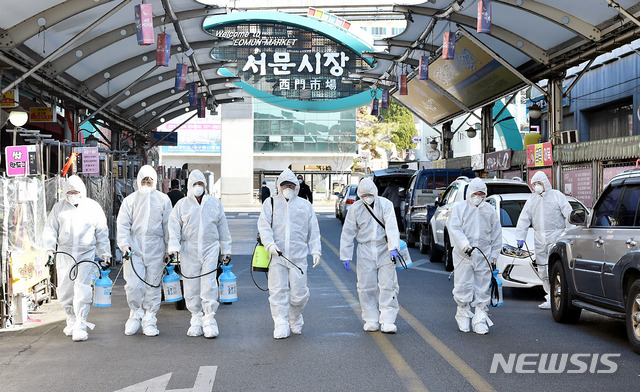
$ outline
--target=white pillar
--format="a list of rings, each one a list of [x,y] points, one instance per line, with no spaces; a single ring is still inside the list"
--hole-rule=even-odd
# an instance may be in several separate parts
[[[220,106],[222,127],[221,138],[221,200],[224,205],[246,205],[252,203],[253,183],[253,131],[254,127],[253,116],[253,103],[252,98],[246,97],[244,102],[224,104]]]

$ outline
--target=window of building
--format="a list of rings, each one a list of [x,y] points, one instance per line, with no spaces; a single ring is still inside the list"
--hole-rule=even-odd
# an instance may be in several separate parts
[[[274,153],[293,152],[326,153],[340,154],[357,152],[356,135],[356,114],[355,109],[324,113],[306,112],[297,112],[274,106],[259,100],[254,100],[254,152],[269,152]]]
[[[386,27],[372,27],[371,30],[371,34],[375,36],[382,36],[386,35]]]
[[[391,29],[393,37],[394,36],[396,36],[402,33],[405,29],[406,28],[399,27],[395,27]]]
[[[633,105],[632,98],[617,102],[609,106],[585,112],[585,117],[588,123],[590,140],[598,140],[628,136],[633,135]]]

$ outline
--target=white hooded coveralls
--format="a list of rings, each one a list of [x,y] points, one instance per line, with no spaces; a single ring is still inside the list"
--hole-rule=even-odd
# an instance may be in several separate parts
[[[453,205],[447,227],[449,237],[453,247],[454,281],[453,296],[460,310],[461,307],[468,317],[474,316],[470,310],[470,306],[475,307],[476,315],[473,320],[474,324],[486,321],[488,327],[492,325],[487,315],[490,297],[491,270],[487,261],[478,248],[487,256],[489,262],[498,258],[502,245],[502,230],[499,218],[494,207],[483,201],[477,207],[471,204],[470,197],[473,193],[480,191],[487,193],[487,188],[483,181],[475,177],[468,185],[466,193],[466,201],[457,202]],[[463,253],[466,246],[477,247],[472,253],[470,257]]]
[[[206,185],[205,177],[200,170],[195,170],[190,173],[188,180],[187,196],[179,200],[174,207],[169,219],[169,236],[168,253],[180,251],[180,267],[183,275],[194,277],[217,269],[219,254],[231,254],[231,238],[222,204],[216,197],[204,194],[199,204],[193,192],[194,183],[202,181]],[[191,312],[191,327],[213,325],[215,313],[219,307],[216,273],[214,272],[200,278],[192,279],[183,278],[184,290],[184,296],[187,309]]]
[[[101,206],[95,201],[86,197],[86,188],[81,178],[76,175],[72,175],[68,179],[63,190],[65,198],[54,205],[48,217],[43,233],[44,244],[47,250],[54,251],[67,252],[73,256],[77,262],[87,260],[94,261],[96,254],[111,257],[109,235],[106,217]],[[100,275],[95,265],[88,263],[82,263],[78,265],[76,278],[73,282],[69,277],[69,273],[75,262],[71,257],[59,252],[56,256],[56,271],[58,284],[56,290],[60,303],[67,315],[67,326],[71,326],[85,330],[87,325],[92,326],[86,322],[92,301],[92,292],[91,283],[92,277]],[[72,190],[78,191],[80,195],[77,207],[66,201],[66,193]]]
[[[160,285],[169,235],[168,230],[168,222],[172,207],[169,197],[165,194],[156,190],[157,180],[157,173],[150,165],[144,165],[139,171],[137,177],[138,191],[131,194],[124,199],[120,208],[117,219],[117,243],[122,252],[128,247],[133,251],[131,262],[124,263],[124,277],[126,281],[125,290],[130,311],[130,319],[141,320],[143,327],[156,325],[156,314],[159,310],[161,299],[161,290]],[[146,177],[153,178],[153,186],[151,194],[140,191],[142,179]],[[137,276],[136,273],[149,284],[159,287],[152,287],[146,284]],[[135,272],[131,269],[133,264]]]
[[[379,197],[377,188],[371,179],[365,178],[359,184],[357,192],[360,199],[355,202],[347,213],[342,231],[340,243],[340,260],[352,260],[354,244],[354,239],[358,240],[357,253],[357,286],[362,312],[362,319],[366,322],[371,322],[383,324],[394,324],[399,310],[399,306],[397,298],[399,288],[395,266],[390,258],[390,250],[399,249],[399,233],[393,203],[383,197]],[[375,199],[372,209],[377,218],[385,225],[384,229],[372,216],[367,210],[362,197],[365,193],[375,195]]]
[[[547,269],[549,250],[569,225],[568,220],[572,208],[564,194],[557,190],[553,189],[549,180],[544,172],[540,171],[532,176],[530,183],[541,182],[545,189],[541,195],[536,193],[532,194],[524,205],[519,217],[516,228],[516,239],[524,241],[528,229],[532,226],[534,230],[535,256],[538,272],[543,283],[543,287],[547,295],[550,291],[549,278]]]
[[[268,278],[269,296],[272,317],[276,328],[295,322],[301,323],[301,314],[308,301],[310,294],[307,285],[307,254],[321,256],[321,245],[320,232],[316,215],[310,202],[297,196],[300,187],[296,176],[291,170],[287,169],[280,174],[277,180],[278,195],[273,196],[273,209],[269,198],[265,199],[258,222],[259,235],[263,244],[266,248],[275,243],[284,256],[301,268],[304,274],[288,261],[281,257],[272,256],[269,266]],[[295,195],[287,202],[280,190],[280,185],[284,180],[295,184]]]

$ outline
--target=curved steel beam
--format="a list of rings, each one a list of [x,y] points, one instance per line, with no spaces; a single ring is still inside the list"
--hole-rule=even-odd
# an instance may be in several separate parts
[[[44,68],[49,76],[56,77],[83,59],[123,39],[136,35],[135,24],[123,25],[89,41],[77,46],[61,56],[57,59],[48,63]],[[196,18],[206,16],[210,10],[202,9],[195,9],[177,13],[178,17],[183,20]],[[153,17],[154,26],[161,26],[168,23],[164,15]],[[76,56],[76,51],[81,51],[83,56]]]
[[[159,79],[161,76],[163,81],[170,80],[173,82],[175,75],[175,69],[161,74],[150,77],[141,81],[131,88],[121,91],[113,96],[123,93],[129,92],[129,94],[119,96],[117,99],[112,102],[112,107],[117,105],[122,102],[133,97],[147,89],[155,86],[159,83]],[[240,82],[242,78],[236,77],[218,76],[220,77],[208,78],[208,81],[213,84],[226,83],[231,83]],[[207,64],[201,68],[204,70],[218,68],[219,65]]]
[[[5,31],[0,34],[0,46],[4,49],[11,49],[22,44],[26,41],[40,32],[42,28],[38,24],[38,20],[43,17],[46,21],[45,28],[50,28],[58,23],[92,8],[117,0],[107,0],[100,2],[81,0],[67,0],[30,17]],[[5,3],[4,7],[19,7],[19,4],[10,5]]]
[[[107,71],[110,75],[111,80],[135,68],[147,65],[152,62],[155,63],[155,57],[156,51],[154,49],[112,65],[98,72],[93,76],[80,83],[78,90],[83,94],[93,91],[108,81],[103,75]],[[195,50],[208,49],[215,45],[215,41],[209,40],[194,43],[190,46]],[[178,51],[178,47],[182,49],[181,45],[176,45],[171,47],[171,55],[179,54],[183,51]],[[224,64],[225,62],[221,61],[217,63],[212,58],[212,63],[217,64]],[[146,62],[142,59],[146,57]]]
[[[196,109],[194,108],[188,108],[188,102],[179,106],[170,111],[168,111],[161,116],[156,116],[157,118],[150,120],[145,128],[145,131],[149,131],[155,129],[163,123],[171,120],[185,113]],[[221,104],[237,102],[241,102],[245,100],[242,98],[229,98],[217,101],[216,103]],[[164,117],[164,122],[160,120]]]
[[[172,92],[173,88],[167,91],[162,91],[144,98],[144,100],[139,100],[138,103],[131,106],[121,114],[126,118],[133,118],[140,112],[152,110],[161,102],[175,95],[179,95],[178,91]],[[233,92],[240,92],[243,90],[234,86],[232,88],[224,86],[216,88],[213,84],[209,93],[212,96],[221,95]],[[144,102],[146,106],[141,106],[142,102]]]
[[[501,41],[523,53],[529,57],[543,64],[548,64],[549,60],[549,55],[545,50],[524,38],[498,26],[493,23],[491,36]],[[424,7],[411,7],[399,6],[393,8],[407,13],[410,9],[412,13],[425,16],[432,17],[441,10]],[[464,26],[472,27],[476,27],[477,22],[476,18],[470,17],[455,13],[449,16],[450,20]]]
[[[528,0],[492,0],[493,2],[512,7],[517,8],[550,21],[571,31],[587,39],[597,41],[602,38],[601,31],[596,27],[559,9],[545,4],[538,1]]]

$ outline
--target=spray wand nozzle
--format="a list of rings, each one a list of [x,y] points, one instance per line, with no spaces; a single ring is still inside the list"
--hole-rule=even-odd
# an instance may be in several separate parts
[[[303,270],[295,263],[293,262],[283,255],[283,254],[279,249],[278,252],[278,256],[281,257],[296,267],[301,273],[302,274],[304,274]]]
[[[46,266],[51,267],[54,265],[54,256],[52,255],[50,255],[47,260],[46,265]]]

